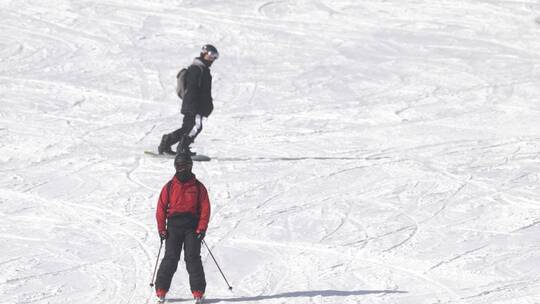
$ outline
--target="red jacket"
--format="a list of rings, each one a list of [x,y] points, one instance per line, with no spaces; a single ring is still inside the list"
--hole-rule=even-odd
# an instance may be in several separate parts
[[[206,231],[210,216],[210,204],[207,191],[204,185],[193,176],[191,179],[183,183],[178,180],[176,176],[172,179],[169,194],[167,184],[163,187],[158,202],[156,213],[157,224],[159,232],[166,231],[166,219],[180,213],[190,213],[199,219],[196,231]]]

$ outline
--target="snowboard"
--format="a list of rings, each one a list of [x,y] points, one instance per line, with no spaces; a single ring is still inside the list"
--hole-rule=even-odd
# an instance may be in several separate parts
[[[160,158],[174,159],[175,157],[175,155],[164,154],[160,154],[154,151],[150,151],[146,150],[145,152],[144,150],[144,154],[149,155],[153,157]],[[212,159],[208,156],[200,154],[198,154],[191,156],[191,158],[194,161],[198,161],[202,162],[206,161],[210,161]]]

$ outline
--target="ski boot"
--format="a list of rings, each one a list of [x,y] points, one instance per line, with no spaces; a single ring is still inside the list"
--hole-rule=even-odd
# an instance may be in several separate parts
[[[163,303],[165,302],[165,298],[167,291],[163,289],[157,289],[156,291],[156,295],[158,298],[158,303]]]
[[[161,154],[175,155],[176,154],[171,148],[172,143],[173,145],[174,140],[170,134],[164,134],[162,137],[162,139],[160,144],[158,147],[158,152],[161,156]]]
[[[195,304],[203,304],[204,296],[203,292],[201,291],[193,291],[192,293],[194,297],[195,301]]]

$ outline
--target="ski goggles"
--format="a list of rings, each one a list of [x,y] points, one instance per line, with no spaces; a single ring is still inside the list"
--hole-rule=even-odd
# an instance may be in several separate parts
[[[192,170],[193,164],[192,162],[185,162],[187,163],[183,163],[179,164],[175,163],[174,166],[177,172],[190,171]]]
[[[212,60],[217,60],[219,57],[219,53],[216,51],[206,51],[206,53],[205,54],[209,56]]]

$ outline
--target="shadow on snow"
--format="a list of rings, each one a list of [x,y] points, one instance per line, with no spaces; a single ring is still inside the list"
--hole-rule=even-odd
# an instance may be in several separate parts
[[[228,298],[218,299],[213,299],[209,298],[205,299],[204,303],[233,302],[261,301],[263,300],[285,298],[314,297],[318,296],[325,297],[337,297],[354,296],[374,294],[382,294],[403,293],[407,293],[406,291],[386,290],[366,290],[350,291],[328,290],[320,290],[316,291],[302,291],[282,293],[273,295],[266,295],[247,297]],[[168,299],[167,302],[177,302],[192,301],[191,299]]]

